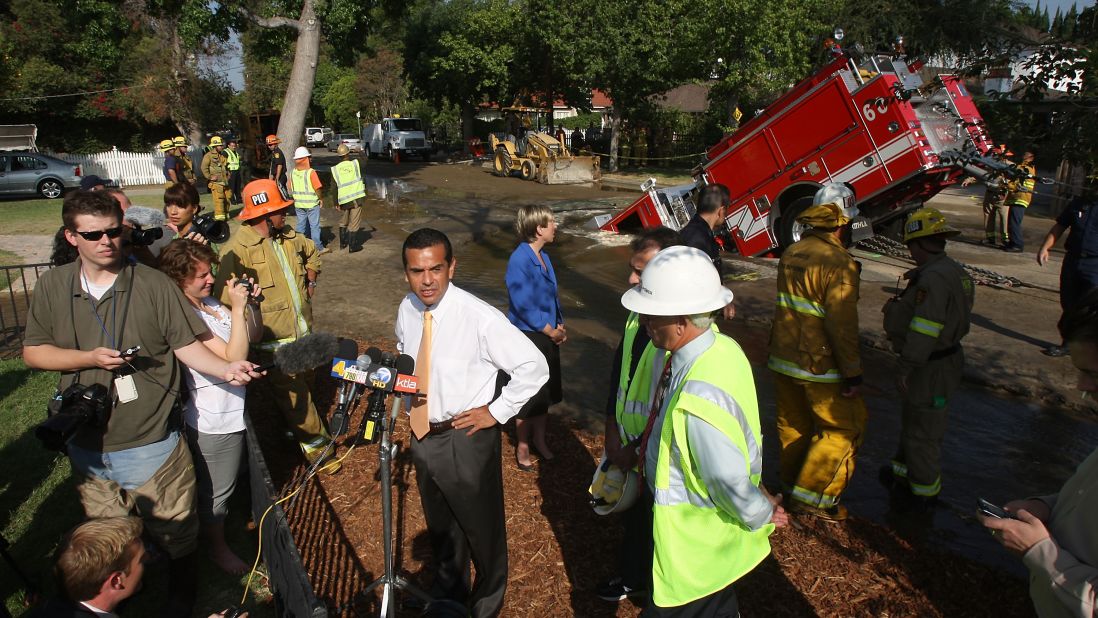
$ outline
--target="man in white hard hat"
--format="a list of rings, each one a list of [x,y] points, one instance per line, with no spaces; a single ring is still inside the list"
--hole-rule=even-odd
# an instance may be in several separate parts
[[[738,605],[732,584],[750,571],[770,553],[769,534],[788,521],[778,496],[771,497],[761,485],[762,437],[752,370],[742,350],[733,340],[710,329],[716,314],[732,301],[732,292],[722,286],[716,270],[706,253],[690,247],[677,246],[661,250],[645,267],[639,283],[621,297],[624,308],[637,312],[654,345],[668,352],[658,376],[639,367],[634,381],[653,383],[652,413],[639,444],[640,469],[654,498],[653,517],[654,552],[652,593],[644,616],[737,615]]]
[[[331,251],[322,243],[321,234],[320,210],[323,206],[322,190],[323,186],[316,171],[311,168],[311,154],[307,147],[299,146],[294,153],[294,168],[289,177],[289,191],[294,204],[296,219],[295,231],[314,241],[319,256]]]

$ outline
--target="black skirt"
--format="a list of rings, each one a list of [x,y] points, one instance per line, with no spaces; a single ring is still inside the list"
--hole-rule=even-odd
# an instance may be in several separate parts
[[[549,369],[549,379],[542,387],[522,408],[516,418],[525,419],[547,414],[550,406],[563,400],[559,347],[552,340],[549,336],[541,332],[522,331],[535,345],[545,358]],[[511,376],[501,370],[497,376],[496,397],[501,393],[503,387],[509,383]]]

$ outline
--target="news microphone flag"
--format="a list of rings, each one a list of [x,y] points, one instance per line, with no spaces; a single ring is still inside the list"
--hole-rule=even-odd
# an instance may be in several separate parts
[[[395,368],[385,366],[374,363],[363,369],[358,368],[355,361],[341,358],[334,358],[331,369],[331,376],[339,379],[364,385],[371,389],[408,394],[417,394],[418,380],[416,376],[398,373]]]

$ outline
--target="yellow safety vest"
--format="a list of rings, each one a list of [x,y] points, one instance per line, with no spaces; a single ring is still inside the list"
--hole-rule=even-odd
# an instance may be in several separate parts
[[[292,198],[294,201],[294,206],[299,209],[310,209],[316,207],[319,202],[319,198],[311,182],[312,168],[302,170],[294,169],[291,174],[292,190]]]
[[[366,190],[361,176],[361,172],[358,160],[347,160],[339,163],[332,168],[332,175],[337,187],[337,202],[341,205],[366,196]]]
[[[654,485],[653,533],[655,542],[652,601],[659,607],[677,607],[724,589],[757,566],[770,552],[769,536],[775,528],[771,522],[753,531],[734,514],[721,509],[712,500],[704,482],[694,467],[696,459],[691,456],[686,427],[688,416],[698,417],[722,432],[741,452],[752,483],[758,487],[761,476],[762,433],[751,366],[737,343],[723,335],[716,335],[714,344],[693,362],[679,387],[670,395],[659,439]],[[754,460],[749,454],[748,440],[756,444]],[[638,372],[633,381],[647,382],[650,378]]]
[[[1009,205],[1028,207],[1032,200],[1036,184],[1036,169],[1032,166],[1023,164],[1019,166],[1020,170],[1024,171],[1027,175],[1023,181],[1012,181],[1008,186],[1010,192],[1006,200],[1006,204]]]
[[[239,170],[240,166],[240,159],[239,155],[236,151],[227,148],[223,151],[228,160],[228,171],[235,171]]]

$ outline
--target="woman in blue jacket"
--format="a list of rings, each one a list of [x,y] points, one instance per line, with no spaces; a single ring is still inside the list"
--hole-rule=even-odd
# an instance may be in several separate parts
[[[515,230],[523,240],[510,256],[505,278],[509,296],[508,318],[518,328],[525,333],[545,356],[550,370],[549,380],[536,395],[526,403],[516,418],[516,463],[522,471],[533,471],[530,449],[530,441],[545,461],[554,458],[546,442],[546,428],[548,407],[562,400],[559,347],[567,338],[560,307],[556,276],[548,254],[542,249],[554,240],[557,226],[551,210],[547,206],[527,205],[519,209]]]

